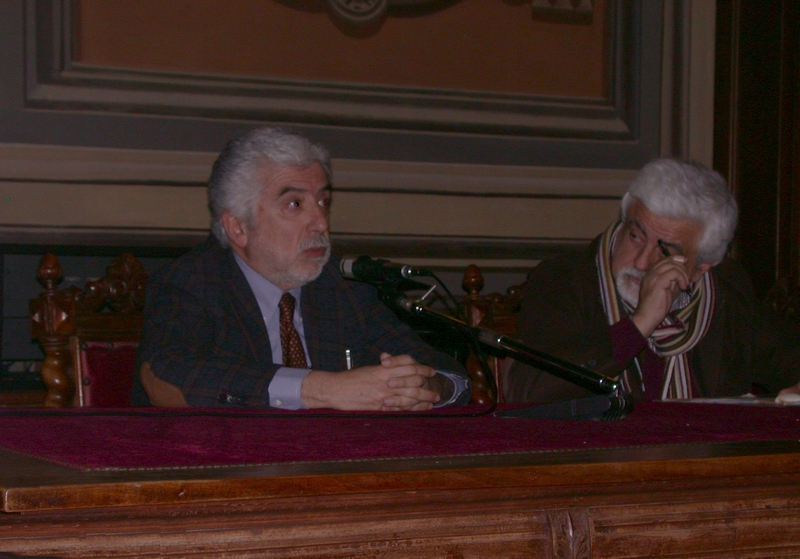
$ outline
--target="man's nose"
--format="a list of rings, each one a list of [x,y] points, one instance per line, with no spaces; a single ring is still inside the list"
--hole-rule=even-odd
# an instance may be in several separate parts
[[[318,233],[322,233],[328,230],[329,224],[329,213],[327,207],[318,204],[313,207],[309,222],[308,227],[311,232]]]
[[[649,268],[663,257],[660,247],[655,242],[652,246],[648,245],[641,248],[637,254],[633,264],[637,270],[645,271],[649,269]]]

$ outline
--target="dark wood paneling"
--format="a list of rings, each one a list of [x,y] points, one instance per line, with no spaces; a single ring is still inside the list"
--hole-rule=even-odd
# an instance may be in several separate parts
[[[779,277],[798,270],[797,181],[798,151],[798,75],[800,24],[800,8],[795,0],[732,0],[718,3],[716,88],[715,97],[715,166],[727,179],[740,204],[740,222],[733,253],[749,271],[759,294],[763,295]]]

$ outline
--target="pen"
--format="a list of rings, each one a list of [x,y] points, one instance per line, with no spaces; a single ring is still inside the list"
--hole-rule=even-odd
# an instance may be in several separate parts
[[[660,239],[658,239],[657,242],[659,247],[660,247],[662,254],[666,257],[670,257],[671,255],[665,243]]]
[[[664,257],[668,258],[672,256],[669,251],[668,247],[666,245],[663,240],[659,239],[658,238],[657,243]],[[681,290],[681,292],[687,294],[685,295],[691,296],[692,294],[691,287],[689,286],[685,289]]]

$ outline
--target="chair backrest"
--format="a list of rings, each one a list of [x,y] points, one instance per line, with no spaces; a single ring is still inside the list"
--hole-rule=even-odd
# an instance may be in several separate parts
[[[764,301],[778,316],[782,317],[791,322],[800,325],[800,281],[795,275],[788,275],[780,278],[767,294]]]
[[[37,271],[37,278],[45,290],[30,303],[31,336],[39,342],[45,355],[40,374],[47,389],[45,405],[53,407],[75,406],[118,407],[129,406],[134,370],[135,354],[143,323],[143,308],[148,275],[139,261],[131,254],[124,254],[110,263],[104,278],[86,283],[84,290],[73,286],[58,290],[63,274],[58,258],[52,254],[45,254]]]
[[[516,334],[516,322],[522,299],[522,285],[514,285],[508,288],[505,294],[493,293],[486,295],[481,294],[484,284],[484,278],[479,267],[473,264],[466,267],[461,286],[468,293],[463,300],[463,312],[470,326],[485,327],[513,338]],[[490,352],[487,356],[486,363],[482,363],[474,353],[469,356],[466,364],[473,386],[472,403],[485,404],[495,401],[502,401],[505,368],[503,366],[505,358],[501,352]]]

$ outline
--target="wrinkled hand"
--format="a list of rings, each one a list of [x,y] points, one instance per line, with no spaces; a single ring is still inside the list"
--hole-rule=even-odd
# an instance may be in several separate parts
[[[435,374],[434,370],[427,366],[421,365],[408,355],[392,356],[385,352],[381,357],[381,364],[376,366],[367,366],[337,373],[321,371],[311,371],[304,379],[301,386],[301,398],[306,408],[329,408],[352,411],[356,410],[407,411],[429,410],[440,400],[439,394],[428,385]]]
[[[783,404],[795,404],[800,403],[800,382],[795,385],[785,389],[781,390],[776,398],[776,403]]]
[[[637,308],[631,317],[634,323],[645,338],[649,337],[670,311],[675,296],[682,290],[688,287],[690,280],[685,264],[685,257],[677,255],[664,258],[655,263],[646,273],[640,282],[639,300]]]
[[[411,377],[392,377],[388,382],[389,386],[396,390],[395,394],[384,400],[383,411],[396,411],[411,410],[415,411],[432,409],[433,405],[444,399],[446,402],[451,397],[454,389],[453,382],[435,373],[433,369],[420,365],[411,357],[407,355],[392,356],[384,352],[381,356],[382,366],[391,368],[412,365],[426,369],[425,375],[416,374]],[[428,377],[429,370],[432,374]],[[420,386],[419,380],[423,381]]]

